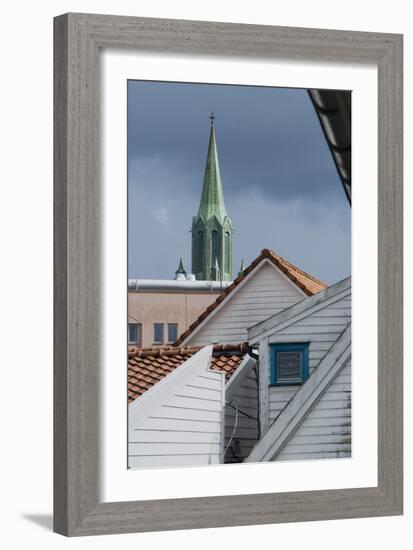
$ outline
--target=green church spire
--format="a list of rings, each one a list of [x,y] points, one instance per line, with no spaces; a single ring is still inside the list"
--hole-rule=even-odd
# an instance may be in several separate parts
[[[203,184],[202,194],[197,216],[202,217],[205,222],[215,216],[220,223],[223,223],[225,217],[228,217],[225,206],[219,164],[214,124],[215,115],[212,112],[210,116],[211,124],[207,159]]]
[[[197,215],[193,217],[192,226],[192,271],[198,280],[232,280],[232,223],[226,210],[220,172],[214,124],[215,117],[212,112],[210,118],[211,122],[208,151],[200,203]]]

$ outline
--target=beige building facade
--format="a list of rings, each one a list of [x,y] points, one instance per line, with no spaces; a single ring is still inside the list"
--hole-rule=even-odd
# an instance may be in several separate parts
[[[128,286],[128,344],[139,347],[161,346],[171,344],[190,326],[209,305],[213,303],[231,282],[174,280],[148,280],[130,279]]]

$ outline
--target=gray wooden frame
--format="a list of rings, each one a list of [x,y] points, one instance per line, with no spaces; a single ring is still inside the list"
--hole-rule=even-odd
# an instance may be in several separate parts
[[[242,525],[402,514],[402,199],[402,35],[342,31],[81,14],[67,14],[55,18],[54,92],[55,130],[54,158],[55,220],[54,239],[55,265],[54,418],[54,531],[68,536]],[[378,349],[378,486],[368,488],[192,498],[185,499],[104,503],[99,500],[99,323],[100,299],[99,276],[100,241],[99,132],[99,50],[104,47],[144,49],[148,51],[219,55],[340,61],[375,64],[378,68],[378,197],[379,201],[378,254],[379,296]]]

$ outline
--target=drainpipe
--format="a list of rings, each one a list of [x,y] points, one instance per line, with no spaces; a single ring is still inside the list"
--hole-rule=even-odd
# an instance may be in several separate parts
[[[259,396],[260,391],[259,368],[259,354],[256,354],[253,349],[252,346],[248,345],[247,352],[250,357],[255,360],[255,364],[254,368],[256,376],[257,384],[257,424],[258,438],[258,442],[261,438],[261,430],[260,407],[260,394]]]

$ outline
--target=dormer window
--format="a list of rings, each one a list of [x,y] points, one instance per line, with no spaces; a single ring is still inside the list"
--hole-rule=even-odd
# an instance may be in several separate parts
[[[271,385],[295,385],[304,383],[309,376],[308,353],[308,343],[283,343],[281,344],[275,344],[271,345],[270,361],[271,361],[270,375],[271,379]]]

